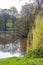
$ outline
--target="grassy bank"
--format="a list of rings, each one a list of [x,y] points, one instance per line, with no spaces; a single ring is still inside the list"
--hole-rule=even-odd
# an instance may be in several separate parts
[[[43,65],[43,58],[27,58],[23,57],[25,58],[12,58],[4,59],[0,59],[0,65]]]

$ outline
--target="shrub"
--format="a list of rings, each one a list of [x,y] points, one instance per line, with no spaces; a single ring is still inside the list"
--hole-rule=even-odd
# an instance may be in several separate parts
[[[28,57],[31,58],[29,57],[34,58],[43,58],[43,46],[39,46],[41,47],[38,47],[35,49],[29,51],[27,57]]]

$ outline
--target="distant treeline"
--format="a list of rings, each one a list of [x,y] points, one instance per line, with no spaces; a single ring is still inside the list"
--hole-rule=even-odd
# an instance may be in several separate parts
[[[39,11],[43,9],[43,0],[35,0],[34,3],[26,4],[23,6],[22,7],[21,12],[19,14],[16,8],[14,7],[9,8],[11,9],[0,9],[0,31],[16,31],[14,33],[20,34],[21,37],[27,37],[28,32],[33,28],[34,25],[35,27],[35,18]]]

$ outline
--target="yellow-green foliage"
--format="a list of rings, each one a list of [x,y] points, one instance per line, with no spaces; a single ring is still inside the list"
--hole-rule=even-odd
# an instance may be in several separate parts
[[[10,26],[11,28],[13,24],[11,20],[8,20],[7,24],[5,25],[10,28]]]
[[[33,31],[33,48],[35,48],[39,46],[43,45],[43,11],[41,11],[38,16],[37,16],[35,20],[36,26]]]

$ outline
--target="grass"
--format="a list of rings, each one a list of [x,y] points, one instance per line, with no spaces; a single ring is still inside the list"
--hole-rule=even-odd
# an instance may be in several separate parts
[[[43,65],[43,58],[25,58],[27,57],[19,58],[13,57],[13,58],[1,59],[0,60],[0,65]]]

